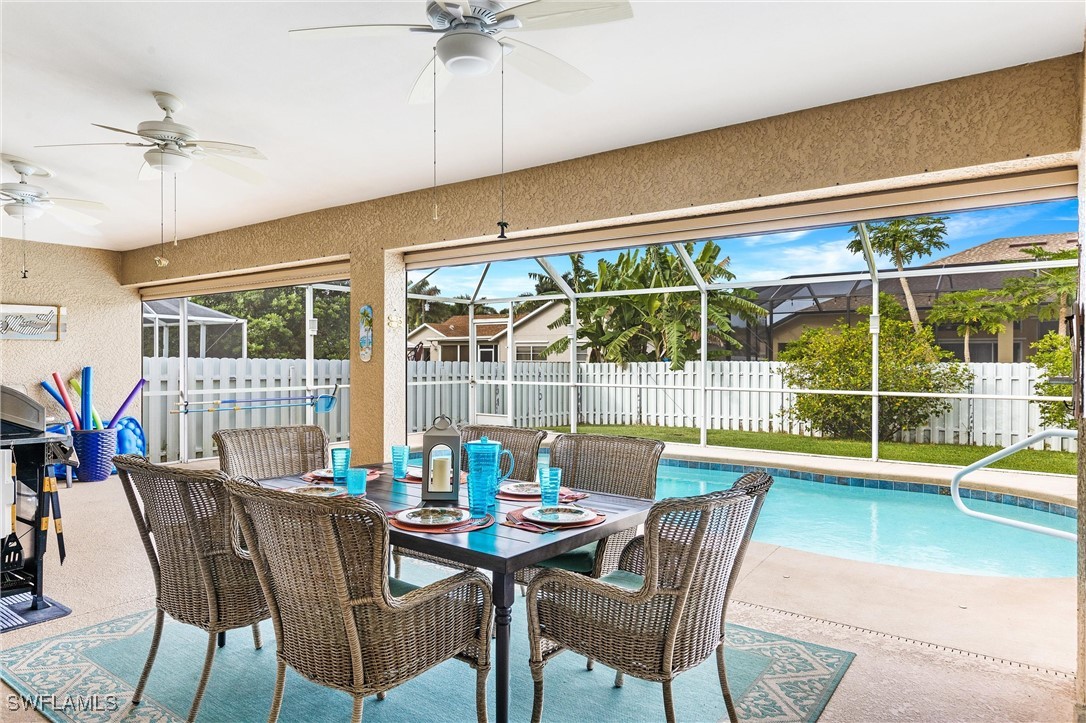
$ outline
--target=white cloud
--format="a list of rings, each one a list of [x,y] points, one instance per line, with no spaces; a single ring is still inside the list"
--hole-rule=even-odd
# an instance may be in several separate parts
[[[951,214],[946,221],[947,233],[946,237],[947,241],[963,238],[972,238],[978,236],[988,236],[987,240],[998,237],[1000,233],[1036,216],[1043,210],[1036,205],[1010,207],[998,209]]]
[[[758,281],[782,279],[792,276],[855,272],[864,270],[865,266],[861,258],[847,249],[848,241],[843,239],[802,245],[782,247],[775,250],[771,257],[763,258],[734,258],[730,269],[736,276],[736,281]]]
[[[465,266],[461,267],[447,267],[440,270],[429,278],[430,283],[440,289],[441,296],[452,297],[465,294],[469,295],[473,293],[478,282],[483,267],[475,266]]]
[[[740,238],[741,239],[727,239],[722,241],[722,245],[726,248],[728,243],[738,241],[745,247],[761,247],[785,244],[801,239],[815,232],[818,229],[807,229],[770,234],[764,234]]]

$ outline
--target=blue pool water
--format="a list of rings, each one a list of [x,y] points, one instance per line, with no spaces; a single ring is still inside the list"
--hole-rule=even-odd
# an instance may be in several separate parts
[[[1019,577],[1074,577],[1076,573],[1076,546],[1074,542],[970,517],[958,511],[949,496],[923,493],[828,484],[775,475],[753,536],[758,541],[853,560],[959,574]],[[657,499],[692,496],[729,488],[742,473],[671,465],[666,460],[658,466]],[[965,504],[972,509],[1071,532],[1077,528],[1073,518],[1011,505],[966,498]],[[548,464],[548,449],[540,451],[540,465]]]
[[[776,476],[754,532],[754,540],[842,558],[950,573],[1022,577],[1074,577],[1077,547],[1073,542],[966,516],[957,510],[949,496],[821,483]],[[658,469],[657,498],[690,496],[728,488],[742,473],[699,469],[662,464]],[[1005,504],[969,499],[965,505],[976,510],[1074,532],[1076,524],[1073,518]]]

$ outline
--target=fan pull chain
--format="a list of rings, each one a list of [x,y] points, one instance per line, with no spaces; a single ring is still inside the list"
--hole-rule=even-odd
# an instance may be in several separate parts
[[[504,46],[501,46],[500,91],[500,164],[501,162],[499,181],[500,219],[497,224],[499,228],[498,239],[507,239],[506,232],[509,224],[505,220],[504,196],[505,184],[504,174],[505,170],[504,163],[504,115],[505,111],[504,94],[504,70],[505,50]]]
[[[21,279],[28,279],[27,256],[26,223],[25,216],[21,218],[22,240],[22,264]]]
[[[160,243],[159,254],[153,259],[156,266],[160,268],[167,266],[169,262],[164,253],[165,193],[165,173],[163,170],[160,174]]]
[[[176,249],[177,245],[177,173],[173,173],[173,231],[173,245]]]
[[[437,83],[436,79],[437,73],[437,63],[436,44],[433,49],[433,61],[432,65],[433,71],[432,84],[433,82],[433,174],[432,197],[432,221],[439,221],[439,216],[437,198]]]

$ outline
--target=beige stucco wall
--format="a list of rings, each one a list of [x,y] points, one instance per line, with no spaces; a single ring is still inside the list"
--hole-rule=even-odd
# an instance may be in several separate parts
[[[511,173],[506,178],[506,215],[513,229],[538,228],[598,219],[620,219],[640,214],[904,176],[1070,151],[1079,146],[1082,54],[846,102]],[[339,255],[351,254],[352,309],[371,303],[375,311],[374,360],[352,362],[351,383],[366,393],[353,395],[352,438],[356,454],[367,460],[385,456],[381,429],[386,412],[385,378],[402,374],[405,339],[401,313],[385,315],[389,303],[402,307],[402,281],[395,281],[396,257],[385,250],[495,233],[497,178],[486,178],[439,188],[441,219],[433,222],[429,189],[295,216],[187,240],[170,253],[171,264],[164,270],[153,265],[154,247],[124,253],[121,279],[131,285]]]
[[[137,290],[119,285],[120,253],[61,245],[30,243],[27,250],[29,279],[21,279],[22,241],[0,237],[0,303],[57,305],[67,307],[67,334],[59,341],[0,340],[0,383],[26,386],[32,397],[45,404],[48,412],[63,420],[68,419],[60,406],[41,390],[39,383],[56,370],[66,381],[87,364],[95,369],[94,405],[104,417],[111,417],[142,373],[141,340],[141,307]],[[127,413],[139,418],[140,404],[138,399]]]

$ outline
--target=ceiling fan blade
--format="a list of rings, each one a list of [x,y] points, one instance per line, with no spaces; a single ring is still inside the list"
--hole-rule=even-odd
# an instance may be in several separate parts
[[[446,0],[435,0],[436,4],[462,22],[465,17],[465,10],[470,10],[466,2],[461,2],[457,1],[449,2]]]
[[[198,145],[202,150],[213,154],[247,158],[258,160],[268,160],[256,147],[231,143],[202,140],[196,140],[186,143],[186,145]]]
[[[432,57],[430,61],[423,69],[414,83],[408,99],[408,104],[424,104],[433,103],[435,96],[434,64],[437,65],[436,92],[439,96],[446,89],[452,79],[452,74],[448,72],[443,63]]]
[[[142,138],[146,138],[143,136],[137,132],[129,131],[127,130],[100,124],[93,123],[90,125],[112,131],[130,135],[133,135]]]
[[[85,211],[108,212],[109,208],[104,204],[97,202],[84,200],[64,198],[58,198],[50,196],[48,200],[53,202],[57,206],[72,209],[81,209]]]
[[[399,34],[405,31],[412,32],[435,32],[431,26],[427,25],[405,24],[368,24],[366,25],[354,25],[319,27],[295,29],[288,31],[291,37],[307,38],[354,37],[370,37],[394,34]]]
[[[92,229],[86,228],[101,223],[101,220],[92,216],[62,206],[54,205],[45,208],[46,212],[75,230],[90,235],[99,235]]]
[[[86,143],[64,144],[39,145],[35,148],[65,147],[96,146],[120,146],[143,147],[151,147],[155,144],[143,144],[127,142],[102,142],[100,143]]]
[[[572,94],[582,91],[592,83],[591,78],[570,64],[549,53],[522,41],[503,38],[500,43],[511,50],[508,56],[508,61],[510,65],[540,82],[565,93]]]
[[[525,30],[555,29],[598,24],[632,18],[633,12],[629,2],[625,0],[601,0],[589,2],[582,2],[567,0],[534,0],[503,11],[496,16],[496,23],[513,16],[521,22],[521,28]]]
[[[264,175],[241,164],[223,157],[210,154],[194,156],[195,160],[202,162],[214,169],[238,179],[258,186],[266,180]]]

